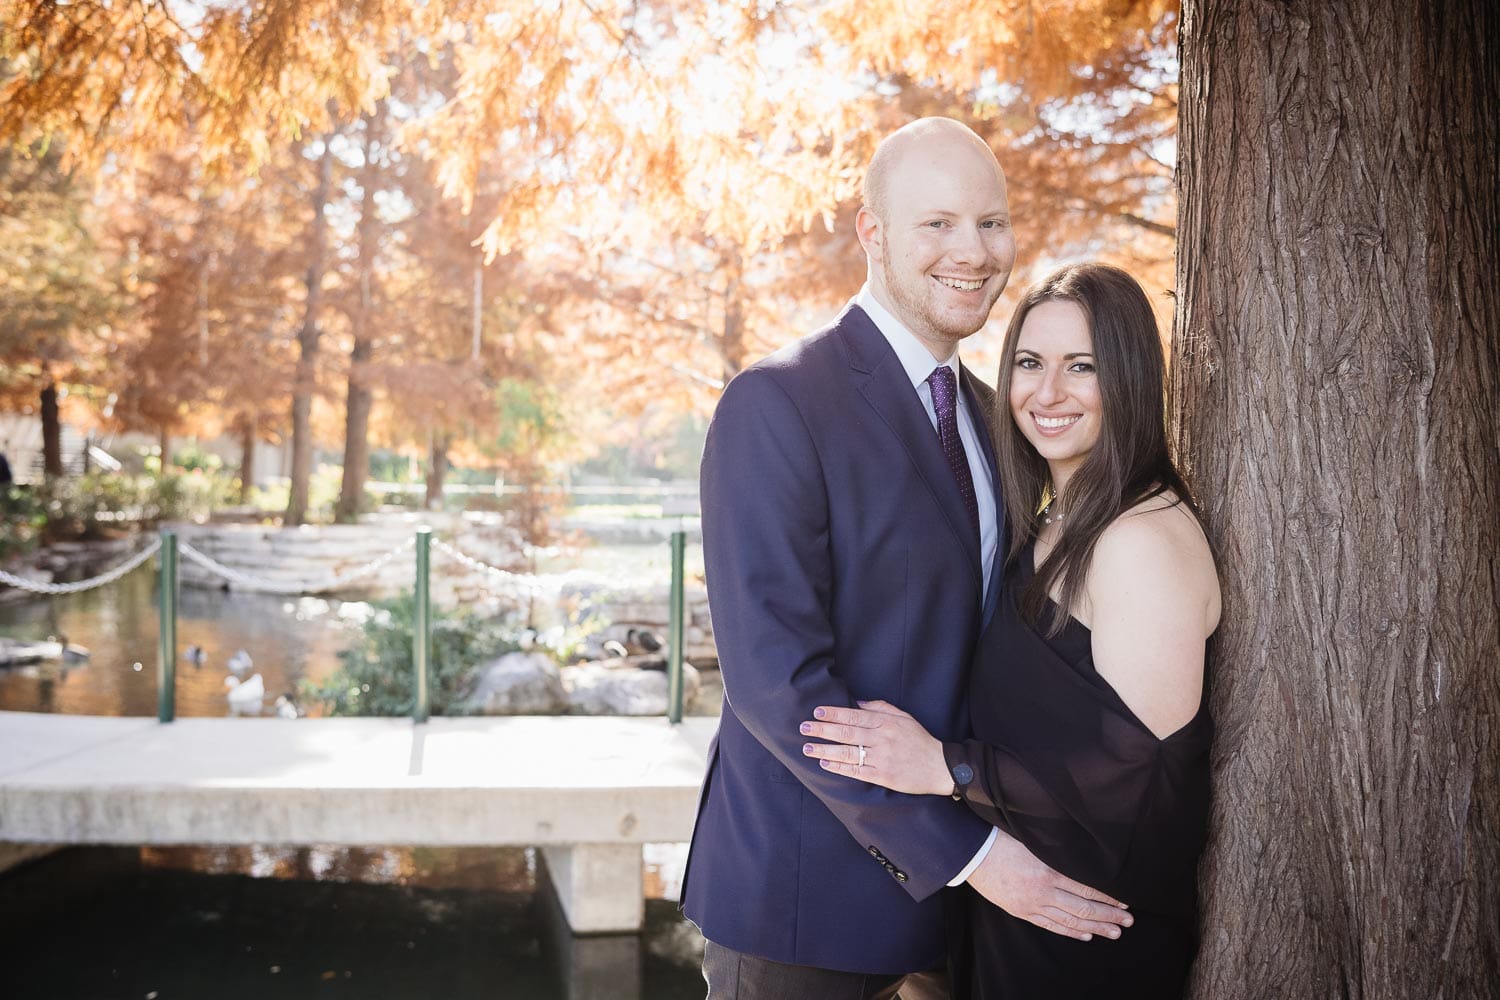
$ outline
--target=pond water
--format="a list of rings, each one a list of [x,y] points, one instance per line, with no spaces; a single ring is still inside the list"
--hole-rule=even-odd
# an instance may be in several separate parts
[[[14,1000],[92,1000],[107,997],[151,1000],[339,997],[354,1000],[465,1000],[700,999],[702,938],[669,900],[648,899],[643,933],[574,939],[567,933],[531,852],[517,849],[367,850],[328,849],[72,848],[0,876],[0,959],[5,970],[5,996]]]
[[[86,662],[55,662],[0,668],[0,710],[119,716],[155,716],[157,709],[157,656],[158,628],[156,575],[149,562],[113,584],[76,594],[48,596],[0,605],[0,635],[35,642],[54,636],[84,647],[90,654]],[[176,710],[179,717],[212,717],[230,715],[225,678],[231,675],[225,664],[241,649],[249,652],[254,666],[246,676],[261,673],[268,706],[281,694],[294,691],[299,678],[321,679],[338,668],[337,654],[355,635],[339,615],[340,601],[183,587],[179,593],[178,650],[197,644],[206,653],[201,667],[180,659],[176,679]]]
[[[115,583],[76,594],[34,597],[0,605],[0,637],[42,642],[55,637],[88,649],[88,660],[0,667],[0,710],[119,716],[154,716],[157,711],[157,575],[152,560]],[[295,693],[299,679],[323,680],[339,668],[338,652],[355,642],[362,604],[318,597],[285,597],[241,591],[182,587],[179,594],[177,639],[180,652],[195,644],[205,652],[201,666],[180,658],[176,678],[176,714],[180,717],[223,717],[231,714],[225,680],[231,674],[226,664],[241,649],[250,655],[254,667],[243,676],[262,675],[265,697],[262,712],[271,713],[278,695]],[[550,555],[537,569],[544,574],[581,570],[617,585],[670,579],[670,554],[667,544],[614,544],[577,547]],[[687,553],[688,573],[702,574],[701,546],[691,545]],[[303,706],[304,714],[317,714],[316,706]]]

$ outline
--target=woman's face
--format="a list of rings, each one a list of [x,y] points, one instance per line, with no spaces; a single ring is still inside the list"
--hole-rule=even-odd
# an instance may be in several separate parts
[[[1049,300],[1034,306],[1027,315],[1019,334],[1010,387],[1009,404],[1014,421],[1028,441],[1049,464],[1055,484],[1064,483],[1083,462],[1099,438],[1102,422],[1102,409],[1092,341],[1086,316],[1081,307],[1071,301]]]

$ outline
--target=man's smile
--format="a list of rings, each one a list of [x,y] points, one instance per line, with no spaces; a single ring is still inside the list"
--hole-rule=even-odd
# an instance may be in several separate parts
[[[934,275],[935,280],[947,287],[962,291],[977,291],[983,286],[985,279],[981,278],[966,279]]]

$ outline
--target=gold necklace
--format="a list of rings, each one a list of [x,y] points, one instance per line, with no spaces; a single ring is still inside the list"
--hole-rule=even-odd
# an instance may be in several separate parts
[[[1057,497],[1050,482],[1045,486],[1037,513],[1042,519],[1044,524],[1060,523],[1063,519],[1063,514],[1059,513],[1054,516],[1049,513]]]

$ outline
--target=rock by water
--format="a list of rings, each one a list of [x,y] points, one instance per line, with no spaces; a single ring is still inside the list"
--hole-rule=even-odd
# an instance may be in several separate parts
[[[486,715],[554,715],[566,712],[570,704],[556,663],[547,655],[537,652],[513,652],[504,655],[480,668],[478,684],[464,706],[468,712]]]
[[[668,692],[665,660],[658,656],[631,656],[597,661],[562,668],[563,681],[568,691],[570,703],[569,714],[583,715],[651,716],[667,714]],[[689,663],[683,662],[683,699],[685,707],[691,705],[701,686],[699,672]]]

